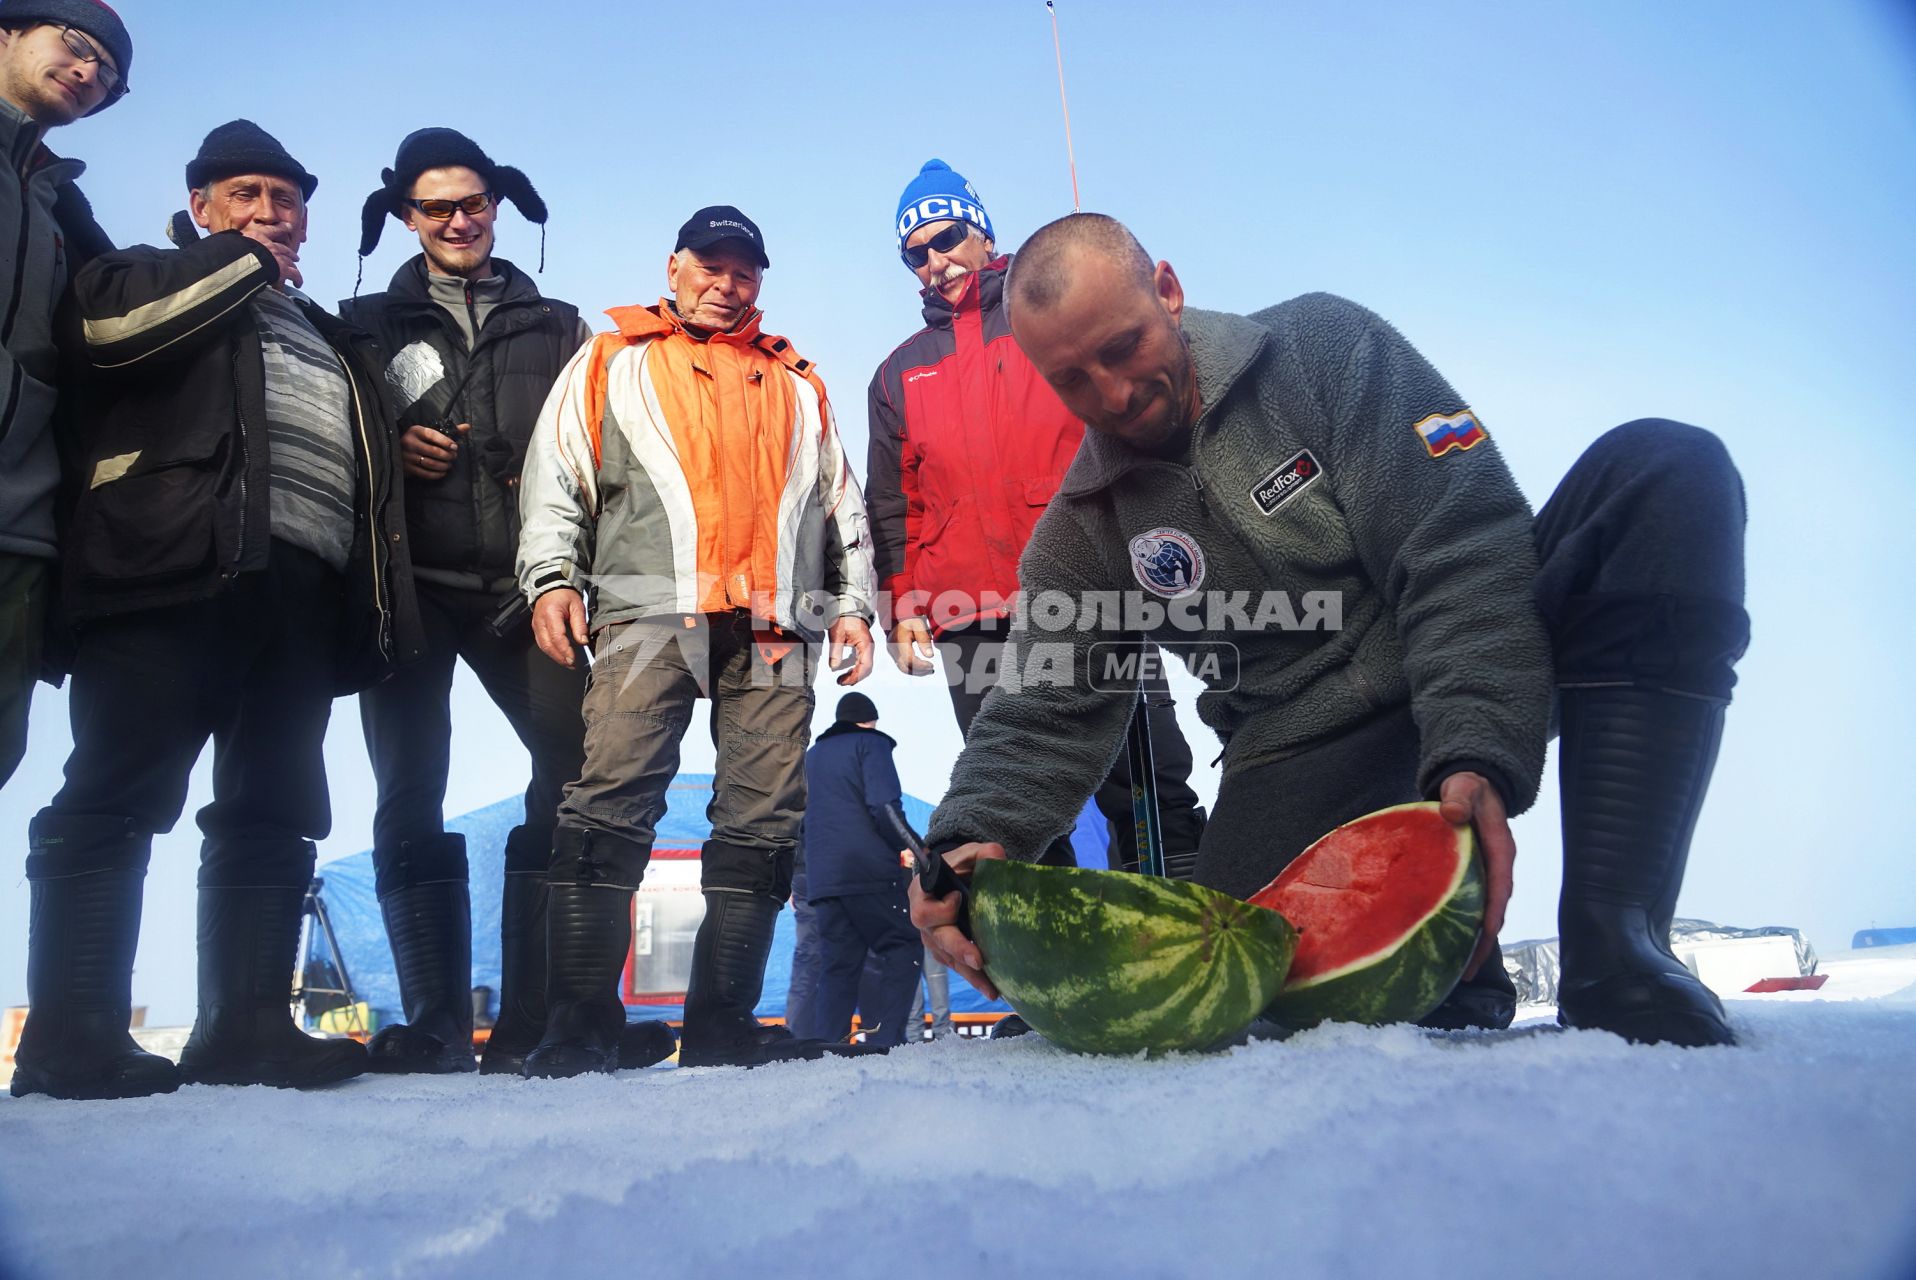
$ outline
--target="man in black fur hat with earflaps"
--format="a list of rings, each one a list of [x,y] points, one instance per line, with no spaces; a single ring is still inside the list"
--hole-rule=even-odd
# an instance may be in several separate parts
[[[378,789],[373,835],[377,890],[400,982],[406,1022],[382,1029],[370,1044],[373,1071],[450,1072],[473,1070],[470,909],[464,837],[442,825],[451,732],[449,697],[456,661],[467,662],[532,756],[524,820],[508,834],[505,857],[500,1012],[480,1069],[516,1075],[545,1028],[545,874],[562,787],[581,772],[585,670],[560,667],[538,653],[514,576],[520,470],[539,410],[564,365],[591,334],[572,305],[542,296],[531,277],[493,253],[498,201],[510,200],[543,236],[548,210],[523,172],[493,162],[475,142],[451,128],[425,128],[409,134],[362,210],[361,258],[374,251],[388,215],[417,235],[421,251],[398,268],[386,292],[342,302],[342,315],[378,335],[397,409],[407,483],[406,512],[427,646],[426,658],[360,698],[362,722]],[[674,1043],[661,1023],[630,1027],[620,1060],[630,1067],[669,1055]]]

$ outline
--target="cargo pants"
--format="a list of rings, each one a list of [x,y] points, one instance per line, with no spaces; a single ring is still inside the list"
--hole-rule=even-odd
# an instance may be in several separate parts
[[[681,744],[700,696],[711,698],[710,728],[718,755],[708,815],[711,831],[703,852],[702,888],[743,891],[785,901],[790,895],[795,851],[806,798],[804,763],[814,707],[815,650],[790,636],[768,636],[743,612],[647,619],[609,626],[593,637],[594,660],[584,696],[585,760],[581,776],[567,787],[560,808],[549,882],[584,882],[625,889],[639,888],[680,762]]]

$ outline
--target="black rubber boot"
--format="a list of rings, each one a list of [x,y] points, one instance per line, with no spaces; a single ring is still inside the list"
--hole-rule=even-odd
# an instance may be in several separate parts
[[[471,1072],[479,1069],[472,1050],[471,917],[469,888],[466,882],[448,880],[413,885],[382,896],[380,905],[399,980],[405,1023],[382,1028],[368,1043],[369,1069],[375,1072],[445,1074]]]
[[[1493,942],[1490,953],[1474,978],[1460,981],[1440,1005],[1416,1024],[1426,1029],[1445,1030],[1504,1030],[1513,1021],[1516,1003],[1516,988],[1503,964],[1500,948]]]
[[[781,902],[760,894],[727,890],[707,890],[704,895],[707,910],[696,935],[679,1060],[681,1066],[756,1066],[774,1062],[881,1053],[887,1048],[797,1038],[786,1027],[758,1023],[755,1014]]]
[[[10,1091],[16,1097],[40,1094],[63,1099],[125,1098],[174,1092],[181,1080],[178,1068],[167,1059],[141,1050],[129,1034],[131,975],[140,922],[144,872],[135,868],[92,872],[32,882],[27,982],[30,1006],[17,1051]]]
[[[365,1048],[351,1039],[324,1039],[308,1036],[295,1025],[290,1012],[291,986],[302,919],[303,887],[202,887],[198,894],[198,1015],[180,1062],[186,1083],[307,1088],[335,1083],[362,1074],[369,1064]]]
[[[500,1013],[486,1044],[480,1063],[481,1073],[523,1075],[526,1059],[543,1037],[546,1020],[546,930],[548,889],[544,873],[507,871],[504,878],[501,918],[501,964]]]
[[[568,882],[549,886],[547,905],[547,1025],[539,1043],[526,1058],[523,1074],[531,1078],[567,1078],[591,1072],[618,1071],[625,1017],[616,986],[631,947],[631,889]]]
[[[667,1059],[678,1049],[678,1037],[666,1023],[654,1020],[628,1022],[620,1029],[618,1070],[628,1070],[645,1068]]]
[[[994,1023],[987,1034],[987,1039],[994,1040],[1015,1038],[1033,1033],[1032,1028],[1020,1015],[1013,1013],[1004,1016]]]
[[[1719,999],[1673,956],[1668,936],[1691,842],[1720,744],[1725,700],[1645,689],[1614,687],[1564,689],[1561,694],[1562,733],[1560,770],[1565,866],[1559,916],[1561,973],[1558,1020],[1566,1027],[1608,1030],[1632,1041],[1698,1047],[1736,1043]]]

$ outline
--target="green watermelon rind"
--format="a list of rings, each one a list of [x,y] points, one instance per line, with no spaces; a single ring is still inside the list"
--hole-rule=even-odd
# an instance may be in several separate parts
[[[1283,1025],[1304,1028],[1330,1020],[1378,1025],[1418,1021],[1434,1010],[1455,987],[1475,948],[1485,911],[1485,884],[1481,854],[1473,831],[1466,829],[1458,834],[1458,847],[1465,849],[1450,891],[1424,919],[1400,938],[1395,947],[1376,953],[1353,964],[1282,989],[1267,1011],[1267,1017]]]
[[[1280,914],[1197,885],[1125,873],[992,861],[979,864],[973,876],[971,913],[974,935],[986,958],[987,974],[1013,1008],[1048,1041],[1079,1053],[1125,1055],[1209,1049],[1240,1034],[1276,996],[1295,950],[1296,932]]]

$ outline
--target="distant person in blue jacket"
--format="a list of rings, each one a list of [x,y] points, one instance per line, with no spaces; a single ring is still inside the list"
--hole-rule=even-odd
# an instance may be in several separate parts
[[[867,954],[874,957],[879,974],[876,1029],[868,1028],[867,1044],[889,1046],[901,1043],[905,1020],[921,973],[922,944],[909,916],[904,836],[908,830],[902,808],[902,791],[893,762],[894,739],[877,730],[878,709],[868,696],[854,691],[839,700],[834,727],[822,733],[806,755],[808,802],[803,834],[808,890],[823,955],[810,1028],[821,1038],[843,1040],[848,1034]]]

